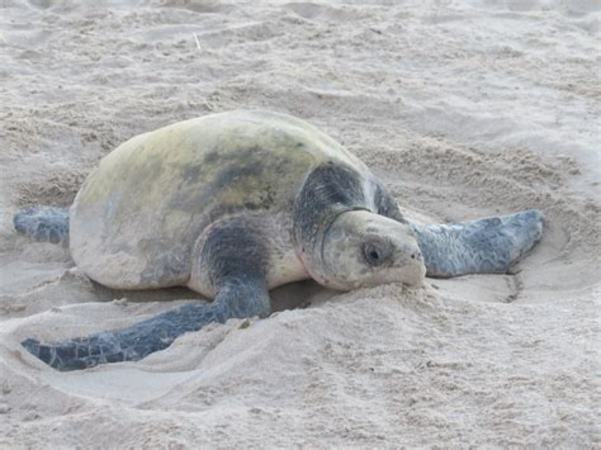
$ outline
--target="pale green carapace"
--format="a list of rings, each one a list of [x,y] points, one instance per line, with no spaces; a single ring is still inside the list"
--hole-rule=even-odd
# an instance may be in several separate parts
[[[163,287],[184,284],[190,275],[191,253],[202,230],[225,214],[230,215],[238,210],[247,214],[267,212],[274,217],[280,212],[291,210],[295,196],[312,168],[327,160],[350,164],[356,169],[368,171],[364,164],[323,132],[303,121],[287,115],[253,111],[238,112],[212,115],[177,123],[130,139],[104,158],[82,187],[71,209],[70,246],[73,257],[79,267],[96,281],[115,288]]]

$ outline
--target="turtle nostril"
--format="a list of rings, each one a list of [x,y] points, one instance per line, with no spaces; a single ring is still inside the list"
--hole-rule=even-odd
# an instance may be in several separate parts
[[[418,252],[416,252],[412,254],[411,253],[411,258],[414,259],[421,259],[421,254],[418,250]]]

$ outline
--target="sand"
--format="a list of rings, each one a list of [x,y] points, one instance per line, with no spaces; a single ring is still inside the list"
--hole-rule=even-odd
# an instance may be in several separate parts
[[[1,0],[0,5],[0,448],[399,447],[468,447],[601,448],[601,252],[600,43],[601,5],[595,0],[416,1],[324,2],[174,0],[148,1]],[[543,242],[509,275],[479,275],[447,280],[428,280],[423,288],[413,290],[395,285],[338,294],[306,282],[279,289],[274,295],[277,312],[266,320],[232,321],[180,337],[171,347],[137,363],[114,364],[80,372],[58,373],[19,348],[24,337],[52,340],[123,326],[193,299],[188,291],[114,292],[92,283],[74,268],[65,248],[33,242],[12,232],[11,217],[19,207],[34,204],[68,205],[86,174],[103,155],[131,136],[178,120],[241,107],[258,107],[295,114],[324,129],[369,164],[384,181],[411,218],[426,221],[455,221],[537,207],[547,215]]]

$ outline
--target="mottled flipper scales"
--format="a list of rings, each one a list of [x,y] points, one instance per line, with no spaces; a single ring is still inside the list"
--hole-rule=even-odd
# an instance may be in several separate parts
[[[228,315],[226,309],[223,304],[192,304],[183,306],[175,310],[164,313],[121,330],[102,332],[86,337],[72,339],[52,344],[42,344],[34,339],[27,339],[21,343],[28,351],[52,367],[63,371],[83,369],[105,363],[140,360],[149,354],[166,348],[174,341],[176,337],[186,332],[195,331],[210,322],[225,322]]]
[[[15,230],[38,241],[57,243],[63,242],[68,238],[69,228],[69,212],[67,208],[41,206],[27,208],[20,211],[14,216],[13,221]]]
[[[240,318],[258,315],[265,316],[270,312],[269,297],[262,281],[236,279],[225,285],[219,293],[214,302],[209,304],[203,303],[185,305],[120,330],[102,332],[85,337],[72,339],[52,344],[43,344],[34,339],[26,339],[21,343],[28,351],[41,360],[56,369],[63,371],[83,369],[101,364],[125,361],[137,361],[157,351],[167,348],[179,336],[187,332],[196,331],[211,322],[223,323],[230,318]]]
[[[458,224],[432,225],[411,225],[417,234],[419,245],[424,258],[428,277],[450,277],[473,273],[504,273],[541,239],[543,228],[543,216],[541,212],[533,209],[503,216],[487,218]]]

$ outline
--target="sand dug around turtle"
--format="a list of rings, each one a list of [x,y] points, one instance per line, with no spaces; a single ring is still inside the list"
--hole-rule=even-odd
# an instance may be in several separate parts
[[[601,195],[599,47],[601,13],[595,0],[424,2],[226,2],[206,0],[98,1],[94,9],[74,0],[6,0],[0,3],[0,447],[51,448],[159,447],[163,448],[309,446],[515,446],[592,448],[601,446],[599,373],[601,273]],[[83,372],[58,373],[23,352],[18,343],[27,336],[53,340],[126,325],[189,300],[189,291],[121,293],[95,286],[73,268],[67,253],[60,247],[32,242],[13,233],[10,219],[18,207],[35,203],[68,205],[84,176],[104,154],[132,135],[183,119],[240,107],[266,108],[303,117],[333,135],[373,168],[416,219],[461,220],[537,206],[545,212],[548,226],[542,242],[511,276],[467,276],[447,281],[429,280],[423,289],[410,290],[394,285],[337,295],[306,283],[278,290],[277,307],[310,301],[310,307],[282,311],[263,321],[234,321],[181,337],[171,347],[140,362],[104,366]]]

